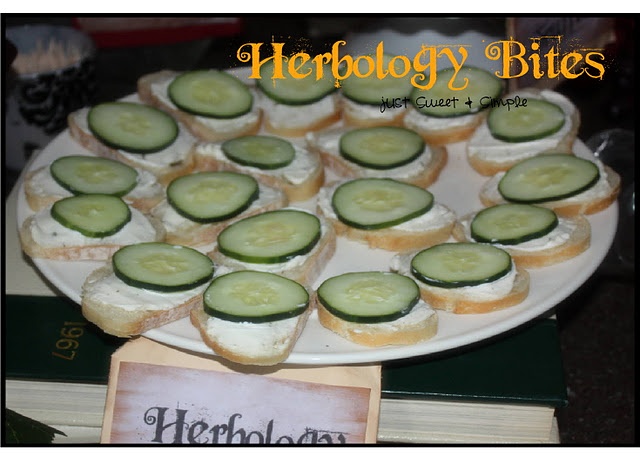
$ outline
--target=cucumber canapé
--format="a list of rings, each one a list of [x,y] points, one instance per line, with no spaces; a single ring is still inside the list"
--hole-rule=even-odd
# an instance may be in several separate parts
[[[434,200],[433,195],[427,190],[414,185],[387,178],[362,178],[346,182],[338,186],[332,196],[332,207],[338,219],[348,225],[359,229],[370,230],[380,229],[394,226],[424,214],[432,208]]]
[[[290,164],[295,158],[295,149],[291,142],[284,139],[273,136],[261,135],[248,135],[224,141],[221,146],[223,152],[227,158],[239,164],[256,168],[269,170],[281,168]]]
[[[233,75],[220,70],[196,70],[183,73],[177,76],[170,84],[167,91],[170,99],[177,107],[186,112],[199,116],[224,119],[238,117],[251,111],[253,104],[253,96],[249,89],[243,82]]]
[[[262,64],[260,68],[260,77],[257,81],[257,86],[263,93],[276,102],[286,105],[307,105],[322,99],[336,90],[336,84],[332,75],[331,66],[325,63],[321,68],[322,74],[319,80],[309,74],[316,71],[314,62],[308,61],[301,65],[297,70],[298,75],[291,75],[288,71],[287,65],[282,65],[281,73],[277,74],[273,61],[269,61]],[[310,75],[304,78],[299,75]]]
[[[396,168],[414,161],[424,152],[425,144],[421,136],[408,128],[389,126],[369,127],[354,129],[342,135],[339,141],[339,151],[342,157],[356,164],[366,168],[381,170]]]
[[[134,189],[137,184],[138,172],[128,165],[118,161],[102,157],[78,155],[62,156],[50,164],[50,172],[54,180],[62,187],[74,194],[107,194],[122,197]]]
[[[491,243],[496,243],[504,245],[513,245],[539,238],[553,231],[558,225],[558,218],[554,211],[544,207],[526,204],[506,203],[486,208],[476,213],[470,225],[471,236],[476,242]]]
[[[225,220],[240,214],[248,208],[259,196],[259,185],[253,177],[241,173],[220,171],[204,171],[182,176],[175,179],[168,185],[166,192],[168,202],[179,214],[186,218],[199,223],[213,223]]]
[[[112,257],[112,262],[114,273],[120,280],[133,287],[162,292],[173,292],[189,290],[206,283],[213,277],[214,267],[212,260],[204,254],[192,248],[160,242],[146,242],[126,246],[118,250]]]
[[[415,278],[428,285],[443,288],[455,288],[478,285],[495,281],[509,273],[512,268],[512,260],[510,255],[502,249],[489,244],[467,242],[462,243],[443,243],[423,250],[416,254],[411,261],[411,271]]]
[[[566,121],[565,112],[557,105],[545,100],[528,98],[526,105],[511,109],[507,106],[499,106],[492,108],[488,115],[487,124],[490,132],[493,137],[506,142],[525,142],[540,139],[552,135],[561,129]]]
[[[380,105],[381,101],[381,97],[385,99],[403,99],[409,96],[413,87],[411,81],[412,77],[416,74],[414,71],[406,71],[405,66],[397,56],[385,53],[383,56],[383,68],[388,68],[393,64],[394,74],[390,74],[383,78],[379,77],[373,69],[373,64],[369,65],[372,60],[362,60],[370,56],[364,56],[357,60],[357,68],[352,72],[348,78],[344,79],[341,83],[342,94],[347,98],[358,103],[368,105]],[[357,76],[366,74],[368,76]]]
[[[318,300],[329,312],[346,321],[361,323],[378,323],[396,320],[409,313],[419,301],[420,295],[419,288],[413,279],[397,273],[388,272],[367,271],[363,272],[351,272],[329,278],[320,285],[317,291]]]
[[[138,103],[130,102],[107,102],[92,107],[88,113],[88,125],[91,132],[106,145],[110,147],[132,153],[139,153],[143,154],[157,152],[166,148],[174,142],[179,133],[178,124],[170,115],[156,108]]]
[[[578,194],[588,189],[596,184],[600,177],[598,166],[592,161],[569,154],[544,154],[526,159],[510,168],[499,181],[498,190],[504,199],[511,202],[528,203],[540,203],[567,198]]]
[[[245,270],[229,273],[216,277],[206,289],[203,296],[204,311],[211,316],[225,320],[236,322],[263,323],[286,319],[298,316],[307,310],[309,305],[309,294],[303,286],[292,280],[273,273]]]
[[[479,101],[484,97],[498,98],[502,94],[503,88],[502,81],[488,71],[477,67],[467,66],[459,69],[456,76],[454,68],[447,68],[437,71],[435,76],[436,80],[432,87],[426,90],[414,87],[410,95],[412,105],[421,113],[432,117],[445,118],[474,114],[486,108],[481,105]],[[465,103],[469,98],[473,102],[471,105]]]
[[[217,240],[219,252],[234,259],[244,262],[260,264],[271,264],[285,262],[295,257],[309,253],[316,245],[321,236],[321,223],[316,215],[303,211],[294,209],[280,209],[266,212],[239,220],[226,227],[219,235]]]
[[[131,219],[131,211],[128,205],[119,197],[101,194],[82,194],[61,199],[55,202],[50,209],[51,217],[62,225],[78,232],[87,237],[94,238],[102,238],[113,235],[121,230]]]

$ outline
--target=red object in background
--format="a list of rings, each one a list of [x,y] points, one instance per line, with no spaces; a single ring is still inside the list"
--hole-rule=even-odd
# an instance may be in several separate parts
[[[225,37],[237,35],[243,31],[243,23],[240,17],[213,17],[205,18],[173,17],[130,17],[75,17],[72,21],[74,27],[90,35],[98,48],[112,48],[167,44],[216,37]]]

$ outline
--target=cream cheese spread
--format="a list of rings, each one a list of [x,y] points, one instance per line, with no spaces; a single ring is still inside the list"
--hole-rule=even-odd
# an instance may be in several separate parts
[[[411,232],[421,232],[439,229],[455,222],[456,216],[454,212],[444,205],[435,202],[430,210],[423,214],[410,220],[406,221],[392,227],[393,229]],[[336,215],[331,202],[333,193],[341,183],[336,183],[328,187],[321,188],[318,194],[317,203],[325,217],[332,219],[337,219]]]
[[[481,159],[496,162],[510,162],[522,160],[536,155],[540,153],[557,147],[561,141],[574,127],[572,117],[575,111],[574,105],[564,96],[554,91],[544,90],[539,94],[524,90],[513,94],[513,96],[518,95],[523,98],[539,98],[558,105],[565,114],[565,122],[561,129],[553,134],[536,140],[521,142],[507,142],[494,138],[489,129],[487,122],[483,122],[475,131],[469,140],[467,146],[467,152],[470,157],[476,156]]]
[[[347,115],[363,121],[390,121],[403,115],[404,113],[403,109],[386,109],[382,111],[379,105],[372,105],[356,102],[346,97],[342,97],[341,101],[343,112]]]
[[[411,326],[419,325],[437,313],[432,307],[422,300],[420,300],[409,313],[396,320],[372,324],[356,324],[353,329],[354,333],[360,333],[365,332],[370,328],[374,326],[382,331],[386,333],[397,331],[401,331]]]
[[[517,271],[513,262],[511,262],[511,269],[507,274],[494,281],[473,286],[467,286],[450,289],[445,289],[450,293],[454,293],[472,300],[490,300],[503,298],[509,294],[512,290],[516,279]],[[392,258],[390,266],[391,270],[412,277],[410,264],[415,253],[409,254],[398,254]],[[422,287],[436,289],[435,287],[427,285],[416,279],[416,282]]]
[[[462,128],[472,125],[477,122],[478,116],[484,113],[475,113],[451,117],[436,117],[427,115],[422,113],[413,106],[408,106],[403,121],[405,127],[413,130],[422,131],[438,131],[456,128]]]
[[[319,156],[313,153],[305,148],[295,144],[291,143],[295,150],[294,158],[292,162],[284,167],[278,169],[270,170],[258,169],[254,167],[241,165],[227,158],[222,149],[222,143],[199,143],[195,149],[195,154],[204,157],[209,157],[217,161],[232,164],[235,169],[248,174],[255,174],[255,173],[283,178],[292,185],[299,185],[306,181],[321,165]]]
[[[290,129],[303,128],[331,117],[339,110],[339,95],[335,92],[313,103],[302,105],[287,105],[277,102],[260,92],[258,92],[258,104],[268,116],[268,120],[269,124],[276,128]]]
[[[41,210],[35,214],[29,227],[30,231],[35,242],[42,246],[54,248],[59,247],[93,246],[98,245],[125,245],[148,241],[154,241],[156,237],[156,230],[146,216],[134,208],[131,208],[131,220],[117,233],[106,237],[94,238],[87,237],[75,230],[65,227],[54,219],[50,213],[50,209]]]

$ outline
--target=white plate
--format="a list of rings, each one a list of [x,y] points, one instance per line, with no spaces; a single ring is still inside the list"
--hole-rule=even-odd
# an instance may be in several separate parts
[[[575,258],[558,265],[531,270],[530,294],[523,303],[508,309],[480,315],[456,315],[439,311],[439,327],[437,335],[427,342],[408,346],[373,348],[360,346],[343,339],[321,326],[315,313],[311,315],[307,325],[286,363],[310,365],[363,363],[405,358],[436,353],[480,341],[519,326],[549,311],[581,286],[594,272],[606,255],[613,241],[618,221],[618,207],[617,202],[604,211],[588,217],[592,230],[592,240],[590,249]],[[483,208],[477,194],[486,179],[471,169],[466,160],[464,144],[458,143],[448,147],[449,160],[438,180],[430,189],[438,201],[450,207],[459,216]],[[375,269],[387,270],[393,253],[372,249],[345,239],[338,239],[336,255],[326,266],[315,287],[328,277],[344,272]],[[97,262],[69,262],[34,259],[35,265],[60,291],[80,304],[80,290],[86,276],[101,264]],[[145,333],[145,337],[176,347],[204,354],[212,354],[188,319],[188,317]],[[53,140],[32,162],[30,170],[42,166],[63,155],[89,153],[71,139],[66,130]],[[22,187],[17,204],[17,221],[20,225],[30,213]],[[594,157],[584,144],[576,142],[575,153],[588,158]],[[304,204],[313,206],[313,200]]]

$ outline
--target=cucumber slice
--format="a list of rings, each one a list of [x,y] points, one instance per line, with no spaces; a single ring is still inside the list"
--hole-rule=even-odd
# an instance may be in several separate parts
[[[294,281],[272,273],[246,270],[233,272],[217,277],[213,280],[204,293],[203,299],[205,312],[212,316],[229,321],[259,323],[276,321],[298,316],[308,309],[309,303],[309,294],[303,286]]]
[[[259,197],[259,187],[257,181],[252,176],[233,172],[199,172],[175,178],[169,185],[166,192],[168,202],[176,211],[184,217],[199,223],[212,223],[228,219],[242,213]]]
[[[363,77],[357,77],[353,73],[341,83],[342,92],[344,96],[358,103],[370,105],[380,105],[382,99],[391,99],[408,97],[412,90],[411,79],[415,73],[414,71],[408,72],[406,76],[400,77],[395,77],[391,74],[386,75],[384,78],[380,78],[374,70],[369,76]],[[382,56],[383,68],[388,68],[392,60],[396,58],[395,54],[385,54]],[[359,60],[358,65],[359,74],[366,74],[369,70],[367,61]],[[400,60],[395,60],[393,66],[396,75],[402,74],[405,69]]]
[[[329,278],[323,282],[317,290],[318,300],[329,312],[346,321],[362,323],[376,323],[393,321],[409,313],[418,302],[420,297],[419,287],[411,278],[396,273],[384,272],[352,272]]]
[[[313,103],[320,100],[336,90],[336,85],[332,75],[331,66],[326,64],[321,67],[322,72],[322,76],[317,80],[316,73],[316,66],[314,62],[308,61],[301,65],[297,71],[298,75],[307,75],[303,77],[291,75],[286,64],[282,66],[282,75],[284,79],[274,77],[274,64],[272,60],[262,64],[260,71],[260,79],[257,80],[257,86],[263,93],[276,102],[287,105],[305,105]]]
[[[276,169],[284,167],[288,165],[294,160],[295,154],[295,150],[292,144],[288,141],[277,137],[262,135],[249,135],[225,141],[221,147],[223,152],[227,158],[242,165],[254,167],[261,169]]]
[[[321,227],[319,219],[314,214],[292,209],[270,211],[242,219],[225,228],[218,236],[218,248],[222,254],[244,262],[263,264],[269,264],[285,262],[295,257],[310,252],[321,237]]]
[[[121,230],[131,219],[131,211],[127,204],[120,198],[115,196],[98,194],[84,194],[61,199],[54,203],[50,210],[52,217],[63,226],[79,232],[86,237],[95,238],[103,238],[114,234]]]
[[[560,130],[565,123],[565,113],[559,106],[546,100],[529,98],[526,105],[511,109],[505,106],[499,106],[491,109],[487,119],[487,125],[493,137],[506,142],[522,142],[531,141],[549,136]]]
[[[106,194],[122,197],[135,188],[137,184],[138,172],[130,166],[112,159],[90,156],[72,155],[58,158],[51,163],[50,172],[54,180],[61,186],[73,194]]]
[[[107,146],[133,153],[152,153],[165,149],[174,142],[179,133],[178,125],[172,117],[160,110],[150,106],[131,102],[107,102],[92,107],[88,113],[88,126],[92,133]]]
[[[397,225],[426,213],[432,208],[434,199],[432,194],[426,190],[414,185],[397,181],[387,178],[364,178],[346,182],[337,187],[332,196],[332,207],[338,219],[347,225],[361,229],[368,230],[380,229]]]
[[[171,292],[189,290],[205,283],[211,279],[215,268],[210,258],[204,254],[192,248],[160,242],[146,242],[126,246],[118,250],[112,257],[112,263],[115,275],[124,282],[133,287],[163,292]]]
[[[558,224],[558,217],[552,210],[538,206],[523,204],[512,204],[508,203],[487,208],[480,211],[475,215],[470,225],[471,236],[476,242],[495,243],[506,245],[512,245],[521,243],[544,236],[556,228]]]
[[[369,127],[352,130],[342,135],[339,142],[339,150],[341,155],[348,160],[366,168],[382,170],[395,168],[412,162],[424,152],[425,144],[421,136],[411,130],[401,127],[383,126],[385,127]]]
[[[600,176],[599,170],[596,164],[591,161],[568,154],[545,154],[526,159],[510,168],[499,181],[498,190],[505,200],[512,202],[527,203],[540,203],[567,198],[580,193],[595,185]]]
[[[235,76],[219,70],[197,70],[180,74],[168,85],[168,96],[177,107],[186,112],[200,116],[216,118],[234,118],[242,115],[250,111],[253,105],[253,96],[247,86]]]
[[[486,108],[481,105],[479,101],[484,97],[498,98],[502,93],[503,87],[501,80],[488,71],[477,67],[467,66],[459,70],[453,82],[451,81],[455,73],[453,68],[448,68],[437,71],[435,82],[431,88],[427,90],[414,87],[410,95],[411,102],[418,111],[425,115],[441,118],[455,117],[479,112]],[[450,83],[455,88],[461,88],[466,83],[466,88],[457,90],[449,88]],[[471,105],[464,103],[469,99],[473,101]]]
[[[511,270],[512,260],[510,255],[505,251],[492,245],[476,243],[444,243],[425,249],[414,256],[411,262],[411,272],[419,280],[429,285],[444,288],[454,288],[477,285],[492,282],[504,276]]]

